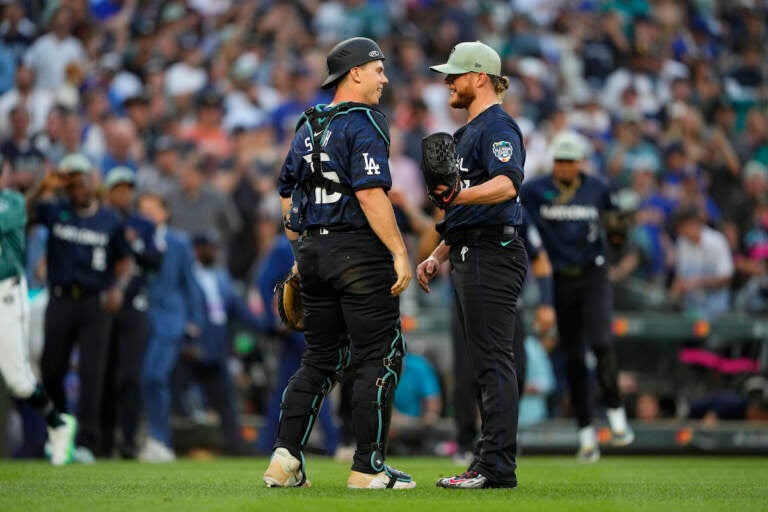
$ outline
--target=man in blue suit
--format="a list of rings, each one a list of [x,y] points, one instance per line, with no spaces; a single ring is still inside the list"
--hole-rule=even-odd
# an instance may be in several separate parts
[[[186,235],[167,226],[169,214],[165,203],[159,195],[145,192],[138,200],[138,211],[156,224],[157,246],[164,251],[163,262],[158,272],[149,278],[147,284],[151,333],[144,361],[142,380],[142,386],[148,419],[149,437],[145,446],[139,455],[140,460],[151,462],[170,462],[176,458],[171,446],[170,411],[171,398],[170,389],[171,375],[175,367],[183,338],[198,338],[205,316],[202,296],[197,288],[193,274],[194,256],[190,241]]]
[[[235,388],[228,368],[231,340],[230,322],[235,319],[254,331],[265,331],[265,322],[250,311],[242,298],[236,294],[229,271],[216,263],[219,249],[218,237],[212,232],[194,234],[193,240],[196,262],[193,271],[199,291],[204,299],[206,314],[200,337],[195,340],[186,340],[182,347],[178,370],[184,382],[196,382],[201,386],[208,404],[218,413],[221,423],[225,454],[235,456],[248,454],[241,432],[236,403]]]

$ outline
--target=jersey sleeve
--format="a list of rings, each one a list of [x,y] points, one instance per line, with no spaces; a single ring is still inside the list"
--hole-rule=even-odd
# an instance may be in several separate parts
[[[497,122],[485,129],[482,139],[479,157],[490,178],[500,175],[504,175],[511,179],[518,189],[523,180],[523,168],[525,160],[525,154],[521,136],[511,123]]]
[[[308,140],[308,129],[305,125],[298,128],[294,137],[291,146],[285,159],[278,179],[278,191],[281,197],[287,198],[291,196],[294,187],[298,180],[298,174],[302,162],[301,155],[305,153],[311,148],[311,144]],[[305,144],[310,144],[309,148]]]
[[[391,176],[388,164],[389,151],[388,140],[388,130],[381,114],[371,112],[370,116],[365,112],[356,112],[353,119],[347,126],[347,139],[351,141],[349,157],[349,167],[351,186],[355,190],[380,187],[388,191],[391,186]]]
[[[539,231],[529,218],[529,214],[524,209],[523,214],[522,233],[524,237],[524,241],[526,250],[530,259],[535,260],[543,250],[543,243]]]

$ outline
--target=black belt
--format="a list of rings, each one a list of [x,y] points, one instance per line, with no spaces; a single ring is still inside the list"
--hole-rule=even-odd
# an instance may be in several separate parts
[[[101,290],[90,288],[86,288],[79,285],[52,285],[51,290],[53,297],[64,298],[83,299],[98,294]]]
[[[301,233],[301,236],[327,235],[333,233],[371,233],[373,232],[370,226],[357,227],[339,226],[322,227],[320,226],[314,226],[307,229]]]
[[[465,229],[457,228],[448,232],[445,237],[445,240],[448,245],[454,245],[468,241],[505,238],[507,239],[518,236],[518,226],[510,225],[496,225],[492,226],[486,226],[467,228]]]
[[[553,273],[558,276],[574,278],[582,276],[583,274],[598,266],[592,260],[582,265],[575,265],[569,266],[553,269]]]

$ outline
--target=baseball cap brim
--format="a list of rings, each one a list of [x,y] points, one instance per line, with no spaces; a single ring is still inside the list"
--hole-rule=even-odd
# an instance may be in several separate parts
[[[430,70],[448,75],[462,74],[470,72],[470,70],[467,70],[449,63],[437,65],[430,67]]]

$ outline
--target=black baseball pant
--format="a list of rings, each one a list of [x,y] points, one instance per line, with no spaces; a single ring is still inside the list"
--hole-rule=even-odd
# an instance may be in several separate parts
[[[306,348],[300,368],[289,382],[284,397],[276,447],[285,447],[297,457],[307,440],[322,401],[347,366],[354,374],[351,415],[357,446],[352,468],[357,471],[372,473],[383,471],[392,405],[405,351],[405,343],[400,331],[399,316],[399,298],[390,294],[390,289],[396,280],[391,254],[370,228],[345,232],[312,231],[302,236],[299,246],[298,264],[301,277],[305,325]]]
[[[458,453],[474,452],[478,434],[477,417],[478,408],[477,399],[479,392],[477,383],[473,377],[473,371],[466,356],[466,342],[459,318],[454,314],[451,319],[451,333],[453,345],[453,355],[454,383],[453,398],[454,420],[457,431]],[[527,366],[527,358],[525,350],[525,330],[521,316],[521,310],[517,307],[513,345],[515,369],[519,397],[522,397],[525,387],[525,378]]]
[[[149,335],[149,321],[145,310],[137,310],[131,301],[124,304],[120,311],[114,316],[109,343],[109,350],[105,367],[103,402],[101,412],[101,428],[102,436],[100,453],[105,456],[110,456],[114,448],[115,428],[118,423],[121,434],[120,454],[126,458],[134,458],[137,452],[136,439],[142,406],[140,380],[144,357]]]
[[[587,347],[591,348],[597,360],[597,381],[605,405],[610,408],[617,408],[622,405],[617,382],[618,370],[611,329],[613,302],[612,289],[608,276],[607,266],[590,264],[567,272],[556,271],[554,282],[554,299],[560,343],[566,355],[568,377],[571,399],[579,428],[583,428],[591,424],[593,416],[593,401],[590,395],[589,374],[585,361]]]
[[[518,409],[519,396],[515,365],[514,343],[517,303],[527,270],[527,257],[522,239],[514,235],[496,234],[490,229],[467,231],[448,236],[456,308],[465,340],[465,354],[479,391],[474,402],[480,405],[481,431],[475,456],[474,468],[498,485],[515,485]]]
[[[68,411],[63,381],[70,366],[70,359],[74,345],[78,343],[79,355],[77,370],[80,383],[76,415],[78,422],[77,444],[85,447],[98,454],[100,439],[100,416],[105,368],[108,350],[108,337],[113,317],[102,308],[99,293],[87,293],[80,291],[63,290],[53,285],[45,314],[45,340],[41,363],[41,370],[44,386],[59,411]]]

